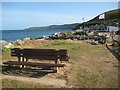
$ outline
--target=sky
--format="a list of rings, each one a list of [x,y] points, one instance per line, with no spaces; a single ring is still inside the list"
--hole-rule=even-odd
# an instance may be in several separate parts
[[[118,7],[118,3],[116,2],[2,2],[2,30],[17,30],[24,29],[30,27],[37,27],[41,26],[56,25],[68,24],[75,23],[79,23],[83,22],[82,18],[84,18],[86,22],[87,21],[104,12],[111,10],[117,9]]]

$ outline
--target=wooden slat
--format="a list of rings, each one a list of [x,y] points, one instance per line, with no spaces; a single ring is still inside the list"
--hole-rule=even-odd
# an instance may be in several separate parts
[[[33,53],[42,53],[40,54],[45,53],[51,54],[49,53],[54,53],[54,54],[58,52],[56,51],[47,51],[49,52],[45,51],[23,51],[24,55],[26,53],[30,54]]]
[[[42,56],[57,56],[59,54],[55,53],[23,53],[23,56],[27,55],[31,55]]]
[[[11,61],[6,61],[8,62],[3,62],[3,64],[14,65],[21,65],[34,66],[38,66],[38,67],[42,66],[55,67],[64,67],[66,65],[62,64],[56,64],[48,63],[44,63],[32,62],[23,62]]]
[[[59,52],[67,52],[67,50],[65,49],[60,49]]]
[[[11,52],[11,54],[21,54],[23,53],[19,51],[17,52]]]
[[[11,54],[11,56],[22,57],[22,55],[15,54]]]
[[[48,52],[48,50],[55,51],[57,49],[42,49],[30,48],[25,48],[22,50],[45,50],[43,51],[47,50]]]
[[[31,56],[27,56],[24,58],[31,59],[35,59],[48,60],[57,60],[59,58],[57,57],[41,57]]]
[[[42,57],[58,57],[58,55],[47,55],[43,54],[45,55],[35,54],[23,54],[24,57],[29,56],[33,57],[31,56]]]
[[[23,51],[28,51],[35,52],[33,51],[38,52],[36,51],[41,52],[56,52],[58,50],[52,49],[23,49]]]
[[[62,61],[68,61],[69,59],[69,57],[60,57],[58,58]]]
[[[63,54],[63,56],[68,54],[66,53],[59,53],[57,54],[62,56]]]
[[[67,50],[59,50],[58,54],[61,55],[66,55],[67,54]]]

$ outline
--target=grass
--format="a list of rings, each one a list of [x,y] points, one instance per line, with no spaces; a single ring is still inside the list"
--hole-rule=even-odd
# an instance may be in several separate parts
[[[45,86],[38,84],[30,83],[16,80],[10,79],[3,79],[2,82],[2,87],[5,88],[47,88],[45,87],[49,88],[53,86],[47,86],[43,85]]]
[[[10,53],[11,52],[11,48],[3,48],[4,53],[5,52],[9,52]]]
[[[44,45],[38,47],[42,48],[51,49],[67,49],[70,57],[70,62],[74,63],[68,71],[67,69],[68,81],[68,85],[81,88],[117,88],[118,86],[118,68],[116,67],[117,63],[117,59],[106,49],[105,45],[92,45],[83,41],[79,41],[65,40],[50,40],[52,41],[47,41],[51,43],[43,44]],[[12,81],[13,83],[11,84],[11,80],[9,81],[3,80],[3,87],[7,87],[7,85],[12,87],[17,87],[18,86],[16,85],[20,83],[16,83],[15,82],[17,81]],[[3,59],[3,61],[9,58],[11,58],[12,57],[8,56],[9,54],[8,52],[4,52]],[[31,84],[28,84],[28,86],[33,87],[38,87],[36,86],[31,86]],[[23,87],[22,85],[19,87]],[[14,82],[15,84],[15,86],[14,86]]]
[[[69,41],[64,40],[60,41],[61,40],[56,40],[51,42],[53,43],[50,45],[44,46],[40,48],[46,48],[63,49],[67,49],[70,57],[70,62],[71,60],[74,64],[75,63],[72,69],[72,72],[68,70],[69,75],[70,79],[69,84],[73,85],[77,87],[84,88],[101,88],[99,87],[108,88],[117,87],[118,77],[118,73],[117,68],[114,67],[112,63],[114,63],[113,62],[117,64],[117,61],[112,61],[116,59],[109,57],[110,55],[111,54],[106,51],[105,45],[90,45],[90,44],[85,42]],[[105,61],[106,61],[110,62],[106,64]],[[106,76],[109,75],[111,76]],[[110,59],[112,60],[109,60]]]
[[[3,61],[14,59],[15,59],[15,58],[10,56],[11,50],[10,48],[4,48],[3,51],[3,53],[0,53],[0,56],[1,54],[2,58],[0,58],[0,63]],[[17,59],[18,58],[16,58],[16,59]]]

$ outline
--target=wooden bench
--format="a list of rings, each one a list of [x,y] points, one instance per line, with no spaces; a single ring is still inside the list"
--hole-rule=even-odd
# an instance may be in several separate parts
[[[11,49],[11,56],[17,57],[18,59],[18,61],[11,61],[3,62],[3,64],[12,65],[22,65],[22,67],[27,66],[42,67],[56,67],[56,71],[58,71],[58,67],[64,67],[65,65],[66,64],[61,64],[61,61],[68,61],[69,59],[68,55],[67,54],[67,50],[65,49],[55,50],[57,49],[34,49],[26,48],[22,49],[18,48],[13,48],[15,49]],[[48,60],[46,61],[50,60],[56,62],[54,63],[46,63],[32,62],[28,62],[28,59],[33,59],[31,60],[35,59],[42,60]]]

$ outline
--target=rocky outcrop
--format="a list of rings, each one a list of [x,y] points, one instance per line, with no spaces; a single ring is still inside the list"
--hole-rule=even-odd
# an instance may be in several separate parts
[[[10,42],[8,42],[4,40],[0,40],[0,54],[2,51],[4,46],[8,44]]]
[[[9,43],[3,47],[7,48],[14,48],[16,46],[10,42],[11,43]]]
[[[18,40],[10,42],[8,42],[4,40],[0,40],[0,54],[2,52],[4,48],[14,48],[19,45],[21,45],[25,42],[22,40]]]
[[[8,44],[10,42],[8,42],[4,40],[0,40],[0,46],[1,48]]]

